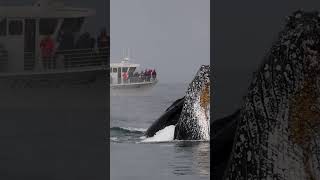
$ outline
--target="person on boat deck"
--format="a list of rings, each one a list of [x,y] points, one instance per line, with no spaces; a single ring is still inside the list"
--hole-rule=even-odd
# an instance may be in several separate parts
[[[59,43],[59,45],[58,50],[63,51],[67,50],[71,50],[75,48],[74,39],[75,39],[74,34],[71,30],[67,29],[63,30],[59,33],[59,35],[57,40]]]
[[[145,69],[144,74],[144,80],[148,81],[148,71],[149,70]]]
[[[147,80],[150,81],[151,79],[152,74],[152,70],[150,69],[148,69],[147,72]]]
[[[54,49],[55,45],[53,39],[49,36],[51,35],[47,35],[45,38],[44,37],[40,43],[41,54],[44,68],[46,69],[53,68],[54,64],[54,60],[53,57],[54,53]]]
[[[133,75],[133,81],[135,82],[139,82],[140,77],[138,76],[140,76],[139,72],[135,72]]]
[[[156,71],[154,68],[152,71],[152,78],[155,79],[156,79],[156,74],[157,76]]]
[[[123,79],[126,84],[128,81],[128,72],[124,72],[123,75]]]
[[[128,76],[128,78],[130,78],[134,77],[134,75],[133,71],[129,71]]]
[[[140,76],[141,81],[144,81],[144,73],[141,69]]]
[[[109,38],[108,36],[105,28],[103,28],[100,33],[100,34],[97,38],[97,45],[99,50],[103,52],[104,52],[104,48],[108,47],[109,43]]]
[[[89,32],[85,32],[84,34],[80,35],[78,40],[76,42],[76,49],[79,49],[84,50],[92,48],[91,45],[91,38]]]

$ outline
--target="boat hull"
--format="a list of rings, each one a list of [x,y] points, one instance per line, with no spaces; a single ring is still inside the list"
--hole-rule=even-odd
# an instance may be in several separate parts
[[[110,94],[113,96],[132,95],[146,95],[152,87],[156,85],[158,81],[156,80],[157,81],[139,83],[123,84],[114,85],[110,85]]]

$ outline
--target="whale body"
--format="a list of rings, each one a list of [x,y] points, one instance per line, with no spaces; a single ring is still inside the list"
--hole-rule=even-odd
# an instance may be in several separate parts
[[[320,14],[317,12],[306,12],[298,11],[289,17],[286,25],[284,29],[279,35],[279,39],[274,43],[258,71],[255,73],[240,111],[238,119],[232,122],[237,122],[235,134],[232,142],[232,151],[219,165],[214,158],[218,160],[220,151],[214,156],[212,160],[215,172],[221,176],[214,179],[224,179],[228,180],[239,179],[266,179],[289,180],[320,180],[320,82]],[[219,141],[217,130],[212,136],[216,138],[211,145],[212,149],[218,150]]]
[[[171,125],[175,125],[174,139],[183,140],[209,140],[210,128],[210,66],[206,65],[202,65],[193,80],[189,85],[188,89],[185,96],[177,100],[164,112],[162,116],[153,123],[148,129],[145,134],[146,137],[152,137],[160,130]]]

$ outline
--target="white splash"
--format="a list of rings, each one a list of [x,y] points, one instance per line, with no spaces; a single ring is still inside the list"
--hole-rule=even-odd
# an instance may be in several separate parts
[[[117,141],[119,139],[116,137],[110,137],[110,140],[113,141]]]
[[[156,133],[153,137],[145,138],[147,139],[142,140],[142,142],[162,142],[173,141],[174,139],[174,137],[175,125],[171,125],[169,126],[168,126],[161,130],[157,132]]]

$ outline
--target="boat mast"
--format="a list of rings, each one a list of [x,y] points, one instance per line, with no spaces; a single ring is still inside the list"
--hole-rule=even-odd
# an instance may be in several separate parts
[[[130,49],[128,47],[127,52],[127,58],[129,61],[130,57]]]
[[[129,55],[130,57],[129,52],[129,48],[128,48],[125,50],[124,48],[123,53],[123,61],[128,62],[130,58]]]

